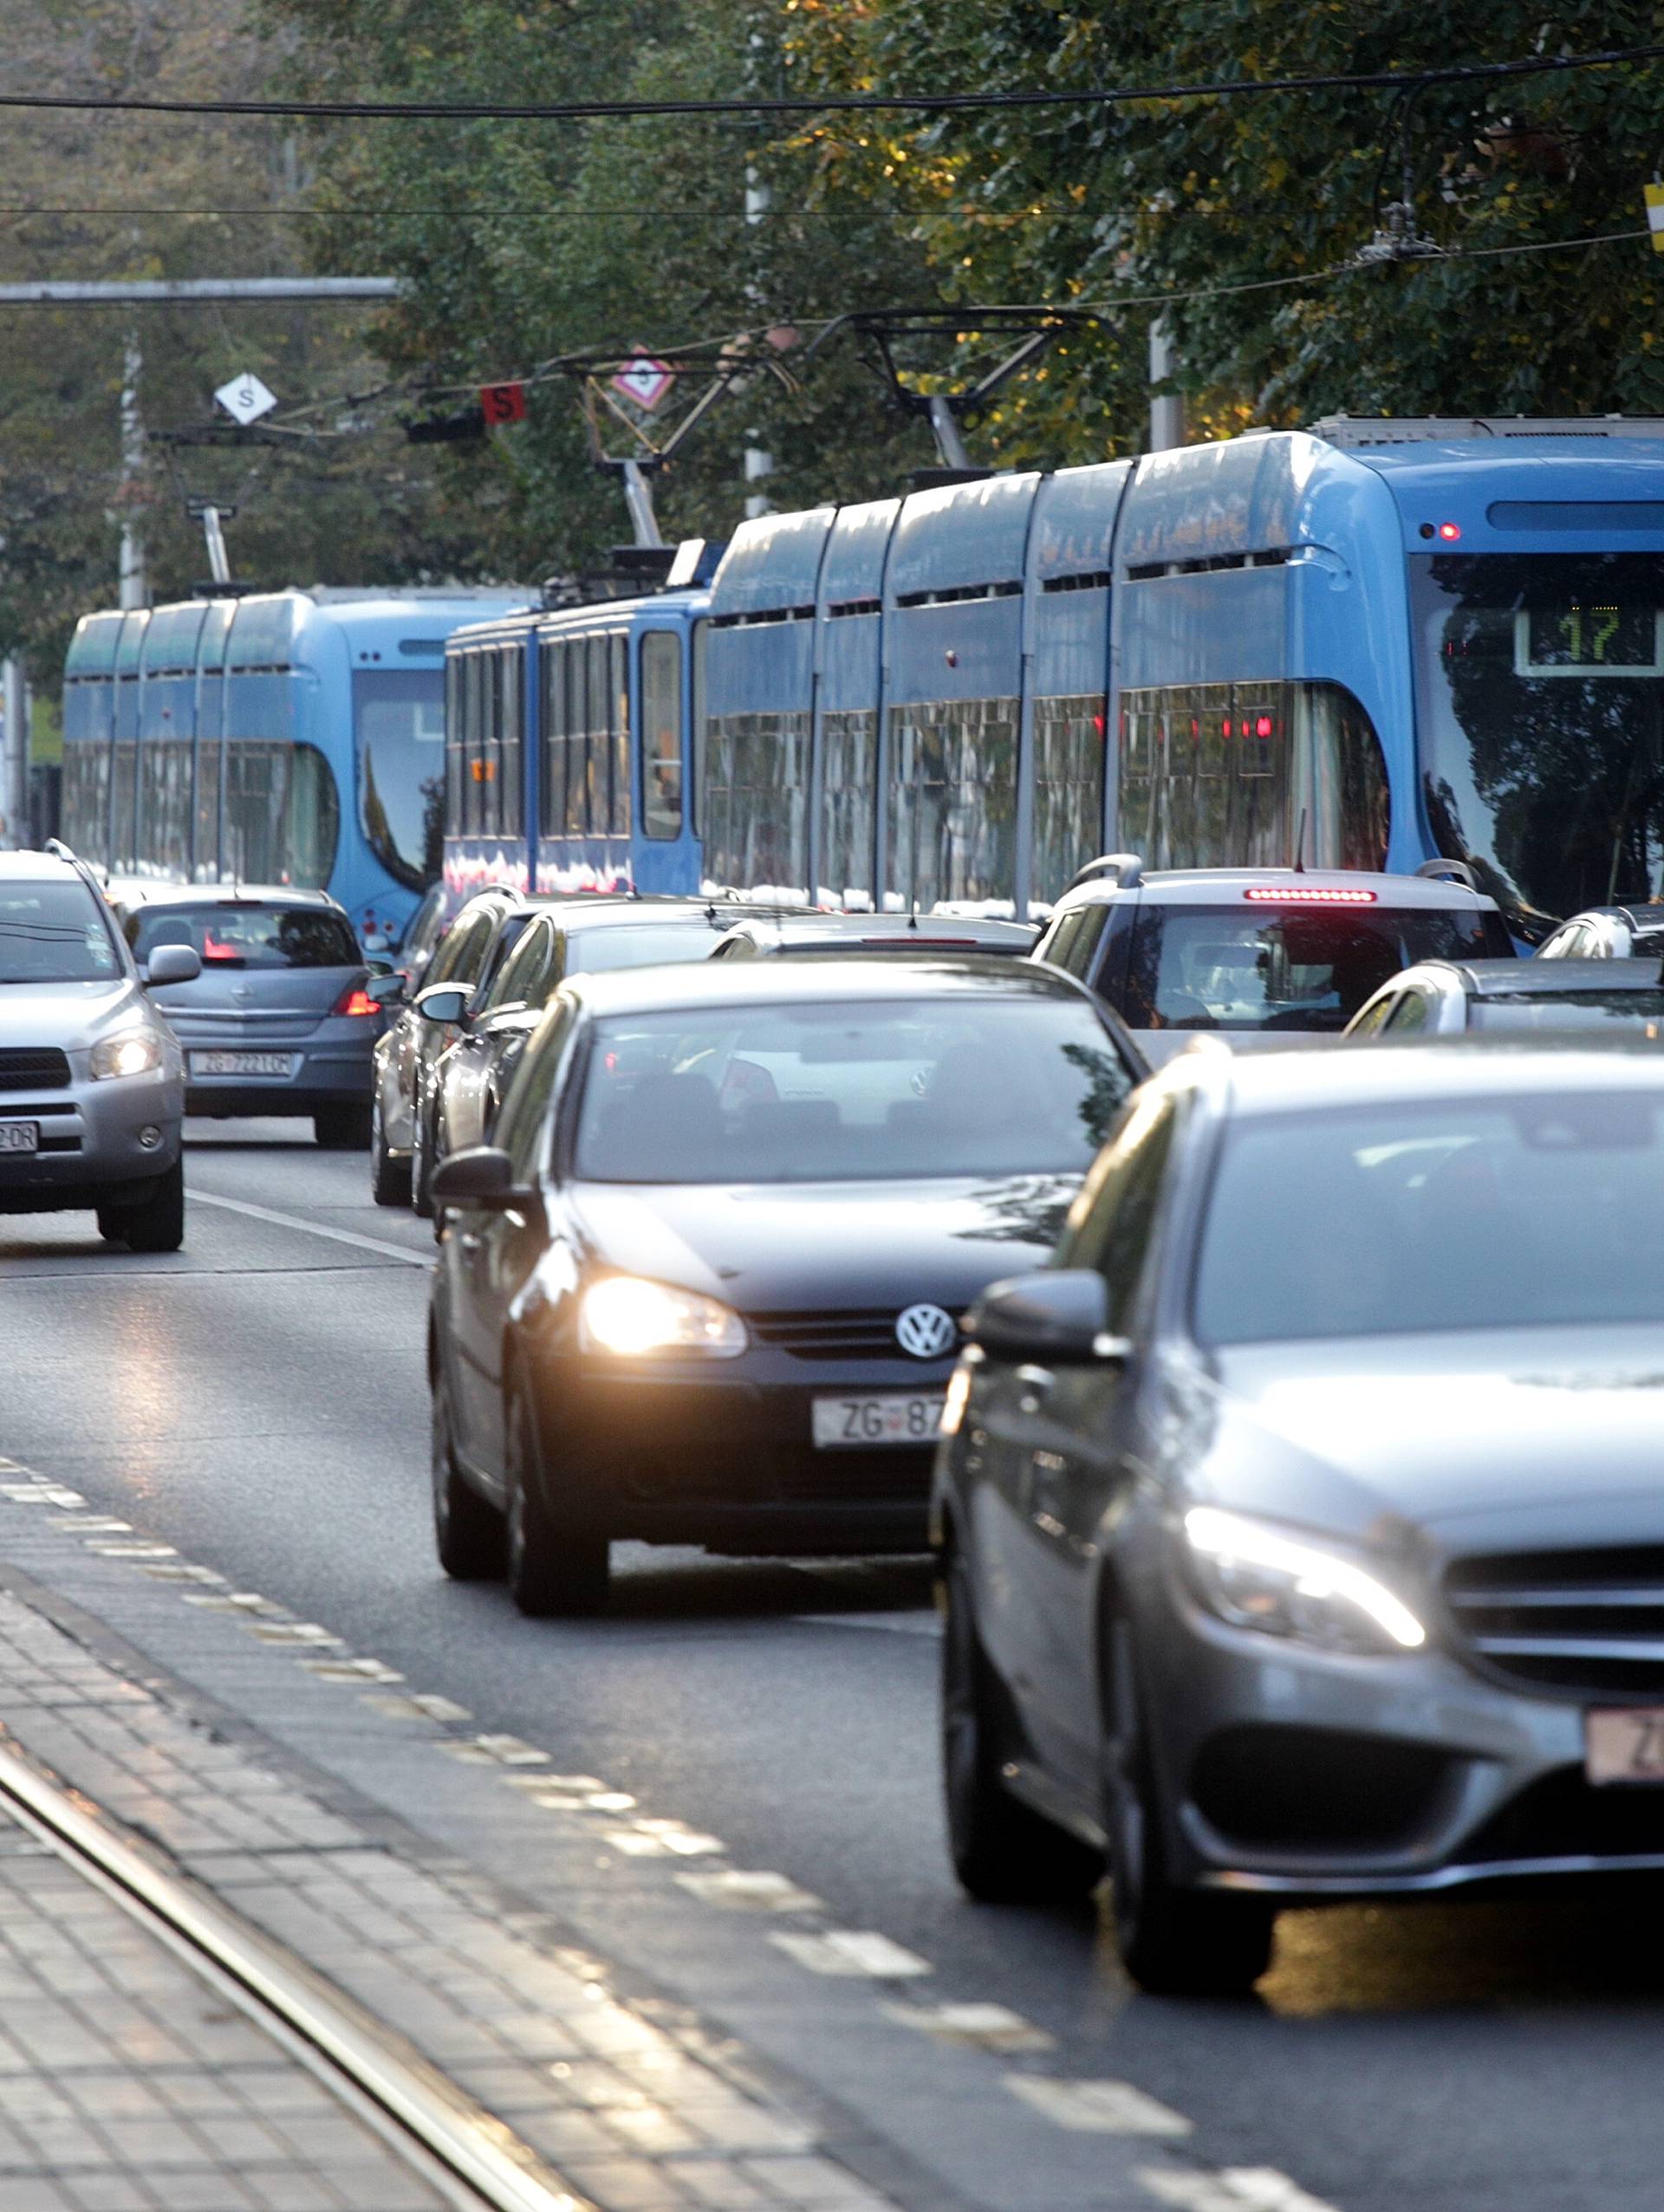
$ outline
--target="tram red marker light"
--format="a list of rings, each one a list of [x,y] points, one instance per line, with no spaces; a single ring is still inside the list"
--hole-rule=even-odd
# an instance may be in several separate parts
[[[1273,722],[1271,717],[1262,715],[1256,720],[1255,735],[1259,737],[1270,737],[1273,733]]]
[[[380,1009],[362,987],[352,987],[344,992],[333,1010],[335,1015],[357,1017],[375,1015]]]
[[[1448,542],[1459,542],[1463,533],[1460,525],[1453,522],[1447,521],[1438,524],[1438,535],[1440,540]]]
[[[1359,905],[1375,903],[1377,896],[1373,891],[1360,888],[1322,887],[1288,888],[1251,885],[1245,891],[1244,897],[1248,902],[1274,904],[1310,904],[1330,905]]]

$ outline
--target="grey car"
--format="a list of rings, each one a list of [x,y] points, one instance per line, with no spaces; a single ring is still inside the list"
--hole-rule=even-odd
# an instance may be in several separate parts
[[[1602,1033],[1627,1028],[1655,1041],[1664,1032],[1664,984],[1658,958],[1552,958],[1539,955],[1531,960],[1424,961],[1407,969],[1369,997],[1343,1032],[1353,1042],[1526,1032]]]
[[[998,918],[783,911],[762,914],[729,929],[712,950],[712,958],[731,959],[782,956],[869,957],[878,953],[929,957],[946,953],[1008,953],[1017,957],[1033,952],[1039,932],[1036,926]]]
[[[153,962],[164,946],[189,947],[198,957],[198,973],[187,983],[166,989],[157,1000],[185,1049],[186,1112],[216,1117],[308,1117],[320,1145],[361,1149],[370,1139],[373,1050],[382,1027],[381,1009],[367,991],[371,975],[344,909],[322,892],[198,886],[152,891],[126,911],[123,927],[135,959]]]
[[[1050,1270],[994,1287],[972,1314],[936,1470],[933,1524],[946,1595],[944,1741],[949,1831],[961,1881],[983,1898],[1084,1892],[1109,1866],[1121,1949],[1134,1976],[1155,1990],[1239,1988],[1264,1970],[1279,1905],[1635,1878],[1664,1888],[1664,1485],[1660,1482],[1660,1325],[1664,1322],[1664,1063],[1646,1046],[1570,1047],[1524,1036],[1372,1052],[1238,1057],[1207,1045],[1173,1061],[1135,1095],[1084,1184]]]
[[[147,993],[151,985],[186,983],[198,970],[197,955],[183,946],[159,951],[146,972],[136,963],[94,879],[64,847],[0,855],[0,1214],[92,1210],[102,1237],[146,1253],[175,1250],[184,1240],[184,1186],[180,1154],[183,1086],[180,1049]]]

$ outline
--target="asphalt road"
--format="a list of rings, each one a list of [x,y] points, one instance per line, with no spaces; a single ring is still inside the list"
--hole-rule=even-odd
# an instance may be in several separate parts
[[[1285,1916],[1275,1968],[1253,2001],[1220,2005],[1154,2001],[1129,1989],[1094,1920],[972,1908],[955,1891],[943,1851],[934,1758],[935,1625],[922,1565],[738,1563],[628,1547],[610,1618],[572,1625],[523,1623],[498,1588],[446,1585],[434,1566],[427,1523],[426,1398],[421,1364],[427,1227],[370,1204],[364,1160],[317,1151],[294,1125],[193,1125],[187,1177],[194,1203],[185,1253],[147,1260],[103,1248],[82,1216],[0,1220],[0,1446],[306,1618],[327,1622],[479,1716],[726,1839],[738,1864],[783,1870],[857,1927],[879,1930],[933,1962],[939,1995],[1003,2002],[1058,2038],[1058,2074],[1128,2080],[1190,2116],[1219,2164],[1276,2168],[1342,2212],[1655,2212],[1664,2195],[1664,1941],[1657,1894],[1609,1904],[1423,1906]]]

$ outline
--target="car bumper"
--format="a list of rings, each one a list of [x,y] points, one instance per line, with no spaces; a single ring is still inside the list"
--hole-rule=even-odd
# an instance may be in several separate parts
[[[699,1544],[730,1553],[916,1552],[925,1550],[933,1455],[930,1443],[882,1447],[822,1448],[813,1443],[812,1403],[816,1397],[944,1390],[952,1363],[828,1363],[808,1381],[790,1373],[783,1357],[705,1363],[699,1372],[624,1374],[579,1358],[543,1360],[537,1368],[539,1420],[551,1498],[615,1536]]]
[[[310,1115],[322,1106],[368,1104],[373,1093],[374,1036],[310,1035],[302,1039],[262,1036],[256,1040],[196,1035],[179,1030],[185,1059],[185,1111],[208,1116]],[[202,1070],[200,1054],[225,1052],[254,1052],[285,1054],[289,1063],[288,1073],[275,1075],[209,1074]]]
[[[1196,1885],[1294,1901],[1438,1893],[1486,1885],[1551,1884],[1629,1872],[1664,1872],[1664,1787],[1589,1784],[1584,1775],[1584,1707],[1627,1702],[1611,1695],[1533,1694],[1489,1680],[1445,1650],[1374,1659],[1333,1654],[1217,1623],[1185,1596],[1170,1596],[1139,1633],[1153,1753],[1168,1806],[1175,1874]]]
[[[179,1159],[182,1087],[178,1076],[164,1069],[147,1074],[80,1084],[32,1098],[0,1097],[0,1119],[36,1122],[42,1149],[32,1154],[0,1153],[0,1214],[89,1207],[135,1195]]]

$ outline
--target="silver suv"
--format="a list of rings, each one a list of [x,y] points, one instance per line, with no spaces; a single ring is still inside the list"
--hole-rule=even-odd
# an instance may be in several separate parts
[[[198,954],[184,946],[159,947],[145,971],[138,968],[93,877],[64,847],[55,845],[46,851],[0,853],[0,1214],[94,1210],[101,1236],[142,1252],[175,1251],[184,1240],[182,1148],[183,1075],[180,1047],[146,994],[151,986],[189,982],[200,971]]]

